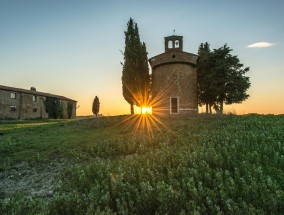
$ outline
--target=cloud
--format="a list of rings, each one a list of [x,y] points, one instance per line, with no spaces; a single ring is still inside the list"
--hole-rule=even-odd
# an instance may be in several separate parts
[[[249,48],[261,48],[273,46],[274,44],[266,42],[256,42],[258,43],[253,43],[253,44],[246,46]]]

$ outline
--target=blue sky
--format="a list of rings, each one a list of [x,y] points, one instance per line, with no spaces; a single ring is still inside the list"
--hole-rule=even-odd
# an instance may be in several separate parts
[[[27,0],[0,0],[0,85],[10,86],[29,89],[33,85],[37,90],[65,96],[77,100],[79,105],[78,114],[83,115],[91,114],[91,106],[93,98],[97,95],[101,101],[101,112],[106,115],[123,114],[130,112],[128,105],[123,99],[121,89],[121,62],[123,58],[119,50],[124,50],[124,33],[127,22],[131,16],[138,24],[141,40],[147,43],[148,58],[164,52],[164,37],[171,35],[175,28],[175,34],[184,36],[184,51],[196,53],[201,42],[209,42],[212,48],[218,48],[227,43],[245,66],[249,66],[252,70],[247,74],[251,79],[252,86],[249,91],[251,97],[243,104],[226,107],[228,111],[235,111],[241,114],[250,112],[267,113],[284,113],[284,23],[284,1],[227,1],[223,0],[211,1],[125,1],[69,1],[59,0],[55,1]],[[246,46],[259,42],[272,42],[273,46],[261,48],[250,48]]]

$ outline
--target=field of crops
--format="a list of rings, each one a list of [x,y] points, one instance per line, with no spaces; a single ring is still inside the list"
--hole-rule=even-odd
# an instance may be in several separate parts
[[[280,214],[284,214],[284,115],[260,115],[253,114],[240,116],[231,115],[223,116],[210,116],[172,117],[156,120],[144,121],[137,117],[131,120],[125,116],[90,119],[52,121],[6,122],[0,123],[0,214],[115,214]]]

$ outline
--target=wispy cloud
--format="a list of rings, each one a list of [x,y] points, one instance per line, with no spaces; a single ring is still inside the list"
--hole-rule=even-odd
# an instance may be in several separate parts
[[[254,43],[247,46],[249,48],[261,48],[273,46],[274,44],[267,42],[256,42],[258,43]]]

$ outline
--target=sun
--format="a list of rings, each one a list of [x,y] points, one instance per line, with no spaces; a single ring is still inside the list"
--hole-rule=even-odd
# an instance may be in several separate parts
[[[152,114],[152,107],[142,107],[141,112],[143,114]]]

